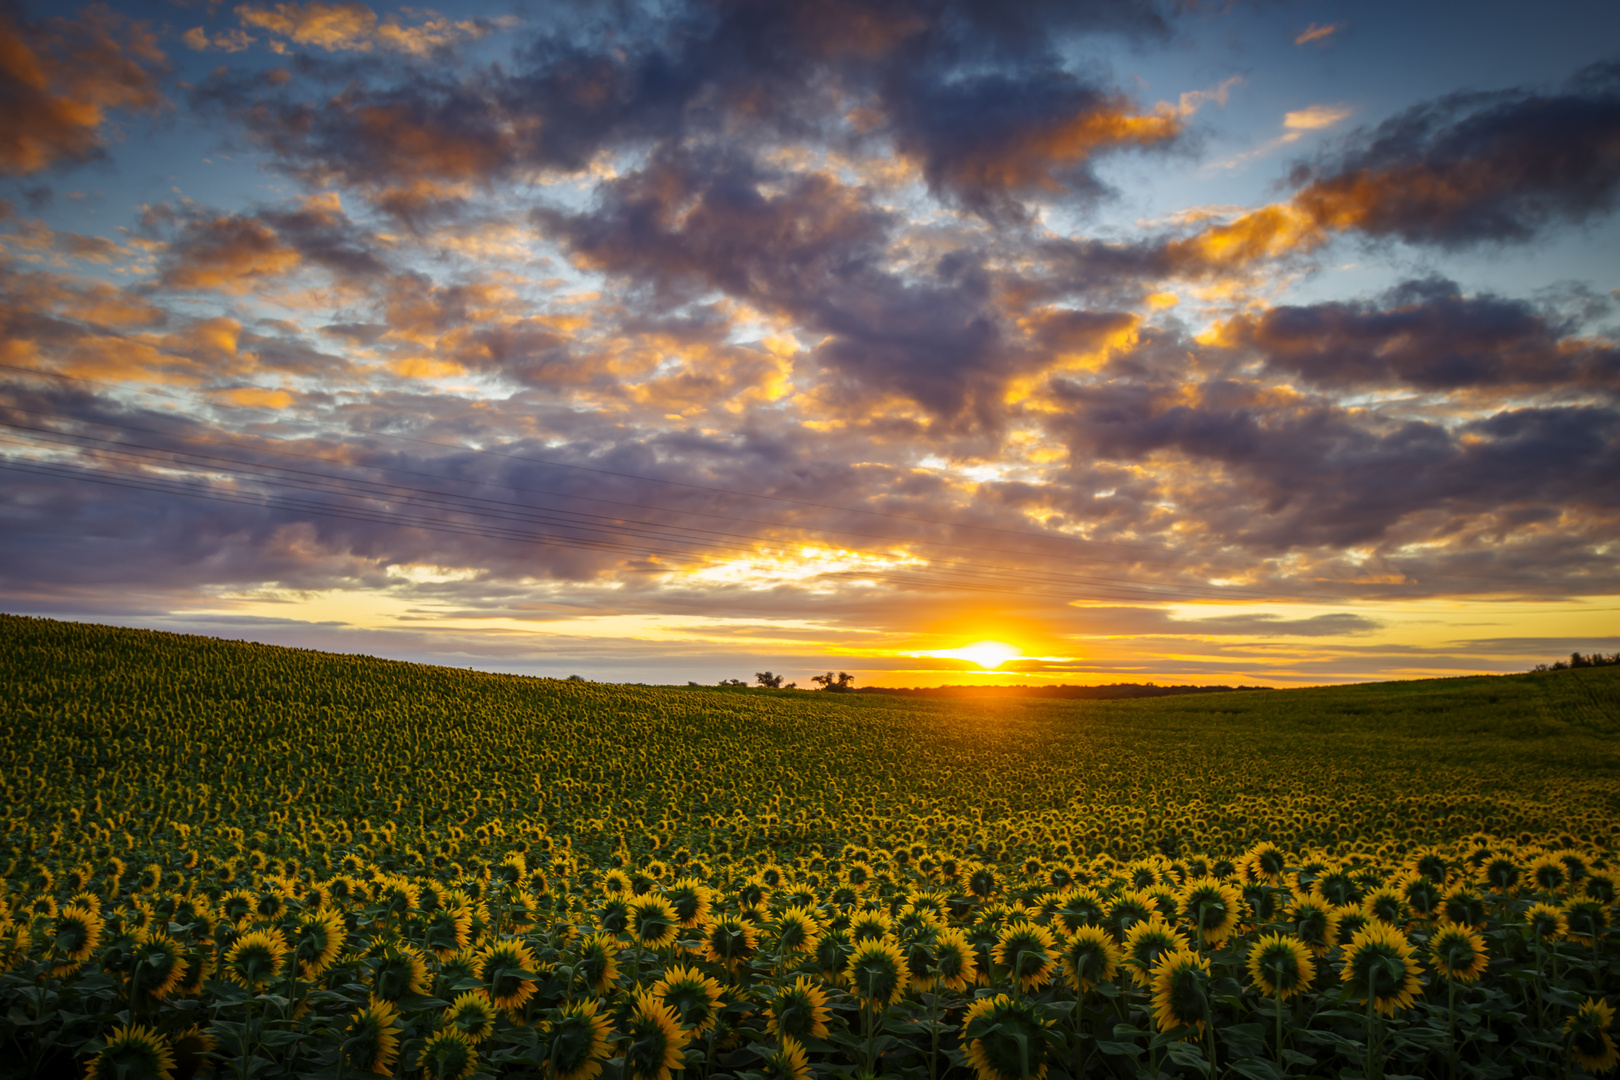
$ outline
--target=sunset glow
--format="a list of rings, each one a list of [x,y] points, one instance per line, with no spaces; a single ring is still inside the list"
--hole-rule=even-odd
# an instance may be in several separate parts
[[[1286,685],[1524,669],[1571,653],[1619,651],[1620,225],[1620,6],[1592,3],[1452,12],[1426,5],[935,2],[452,3],[431,9],[360,2],[48,4],[25,0],[0,16],[0,535],[0,609],[526,673],[663,684],[846,670],[862,684],[1135,682]]]

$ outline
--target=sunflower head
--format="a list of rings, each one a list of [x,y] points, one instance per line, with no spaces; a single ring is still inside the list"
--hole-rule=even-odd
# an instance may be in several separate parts
[[[1393,926],[1404,926],[1411,920],[1411,911],[1400,889],[1394,886],[1382,886],[1369,892],[1362,901],[1362,910],[1371,919],[1375,919]]]
[[[412,945],[401,943],[389,943],[368,963],[372,968],[372,993],[377,998],[397,1005],[404,998],[426,994],[430,984],[425,958]]]
[[[856,913],[850,917],[848,931],[854,941],[859,942],[884,938],[892,928],[893,920],[887,911],[879,910],[869,910]]]
[[[1315,968],[1310,951],[1304,943],[1296,938],[1274,933],[1261,936],[1250,948],[1247,965],[1252,982],[1261,992],[1270,997],[1287,1000],[1303,992],[1315,977]]]
[[[454,1030],[466,1038],[470,1045],[476,1045],[494,1032],[499,1013],[482,991],[471,991],[459,995],[444,1012],[443,1025],[446,1030]]]
[[[679,920],[673,906],[662,896],[648,894],[633,898],[628,905],[629,929],[633,938],[644,948],[659,949],[672,942],[677,936]]]
[[[478,953],[474,976],[483,982],[485,991],[491,1002],[498,1008],[508,1010],[521,1010],[536,992],[535,959],[531,951],[520,942],[510,940],[491,943]]]
[[[1620,1062],[1620,1054],[1610,1033],[1615,1017],[1615,1010],[1603,999],[1588,998],[1566,1022],[1565,1029],[1570,1039],[1571,1054],[1584,1070],[1594,1075],[1601,1075],[1610,1071]]]
[[[1604,936],[1608,930],[1610,921],[1608,907],[1600,901],[1587,899],[1574,902],[1565,907],[1564,912],[1568,926],[1570,939],[1578,944],[1589,947]]]
[[[820,932],[820,924],[812,912],[805,907],[788,907],[777,919],[776,930],[779,949],[786,953],[801,953],[810,951]]]
[[[1542,902],[1531,905],[1526,911],[1524,917],[1528,935],[1533,940],[1545,943],[1549,943],[1564,939],[1568,934],[1569,927],[1567,919],[1563,911],[1554,905]]]
[[[966,1012],[962,1033],[968,1061],[975,1071],[976,1080],[1043,1080],[1048,1070],[1048,1043],[1052,1033],[1031,1002],[1002,995],[978,999]]]
[[[1488,965],[1488,955],[1484,939],[1471,928],[1443,922],[1430,937],[1429,948],[1431,962],[1436,972],[1446,978],[1461,982],[1475,982],[1483,975]]]
[[[1344,962],[1340,977],[1351,993],[1365,1000],[1370,998],[1375,1008],[1385,1016],[1392,1016],[1397,1009],[1412,1007],[1415,995],[1422,990],[1418,977],[1420,969],[1410,942],[1401,930],[1386,923],[1374,920],[1357,930],[1344,950]]]
[[[131,954],[130,985],[132,998],[147,997],[154,1000],[161,1000],[180,987],[185,977],[188,963],[179,944],[159,930],[151,929],[138,932]]]
[[[391,1076],[394,1063],[398,1054],[398,1039],[399,1015],[391,1003],[373,998],[368,1005],[350,1016],[341,1053],[345,1064],[350,1068],[383,1076]]]
[[[1068,936],[1061,951],[1064,976],[1070,988],[1077,991],[1089,991],[1114,977],[1123,955],[1109,934],[1099,926],[1081,926]]]
[[[760,1067],[760,1072],[766,1080],[809,1080],[811,1074],[805,1049],[799,1042],[790,1036],[783,1036],[779,1045],[766,1059]]]
[[[548,1058],[552,1080],[594,1080],[602,1071],[603,1061],[608,1057],[610,1026],[606,1017],[598,1015],[598,1003],[594,1000],[572,1003],[560,1010],[551,1025]]]
[[[1183,889],[1180,898],[1183,910],[1202,942],[1217,945],[1224,941],[1236,927],[1242,910],[1241,894],[1235,886],[1212,875],[1190,881]]]
[[[1449,922],[1477,927],[1482,927],[1486,921],[1486,906],[1484,898],[1472,888],[1465,884],[1460,884],[1447,891],[1442,899],[1439,909],[1439,916]]]
[[[105,923],[99,913],[87,907],[74,904],[61,909],[55,916],[53,956],[59,958],[58,965],[64,967],[75,967],[89,958],[101,941]]]
[[[712,905],[712,891],[696,877],[684,877],[675,881],[666,891],[666,896],[674,910],[680,929],[690,929],[702,926],[708,920]]]
[[[143,1026],[130,1024],[115,1029],[105,1037],[103,1048],[95,1053],[88,1065],[84,1080],[172,1080],[176,1062],[170,1041],[156,1031]]]
[[[994,963],[1008,971],[1008,976],[1022,992],[1027,993],[1050,982],[1057,962],[1056,944],[1051,932],[1044,927],[1024,921],[1019,921],[1005,927],[998,936],[992,957]]]
[[[1184,1028],[1192,1029],[1185,1038],[1202,1033],[1210,1014],[1209,980],[1210,971],[1208,958],[1194,952],[1183,950],[1164,956],[1153,971],[1153,1017],[1160,1032]]]
[[[1151,985],[1153,970],[1164,955],[1191,949],[1191,944],[1183,934],[1156,915],[1147,921],[1135,924],[1127,933],[1123,945],[1123,955],[1137,985],[1145,988]]]
[[[881,939],[858,942],[849,958],[848,978],[852,987],[865,1006],[879,1013],[899,998],[909,986],[909,971],[905,957],[894,943]]]
[[[1333,907],[1323,898],[1314,894],[1307,894],[1299,897],[1289,911],[1289,918],[1295,925],[1298,938],[1314,956],[1321,957],[1336,944]]]
[[[801,975],[793,985],[781,988],[768,1007],[769,1018],[768,1029],[772,1034],[801,1041],[826,1038],[828,1031],[827,1022],[831,1014],[827,1006],[827,995],[816,982]]]
[[[605,933],[599,933],[581,939],[577,946],[578,954],[574,967],[575,977],[593,993],[603,994],[614,984],[619,974],[617,945],[613,936]]]
[[[636,995],[634,1008],[623,1029],[626,1037],[624,1073],[627,1080],[670,1080],[670,1071],[684,1068],[682,1052],[692,1036],[681,1027],[673,1011],[650,992]]]
[[[1094,890],[1084,887],[1068,889],[1062,896],[1062,901],[1054,913],[1054,920],[1065,933],[1073,933],[1084,926],[1097,924],[1102,920],[1105,908],[1101,896]]]
[[[713,920],[705,930],[704,939],[705,956],[710,962],[723,964],[729,970],[735,970],[754,956],[758,947],[758,932],[753,925],[733,915],[724,915]]]
[[[719,1015],[722,989],[717,981],[694,968],[676,966],[669,969],[651,989],[651,993],[671,1009],[681,1024],[692,1029],[694,1035],[701,1035],[713,1028]]]
[[[467,1080],[477,1067],[478,1056],[472,1042],[462,1032],[452,1029],[446,1029],[434,1033],[428,1037],[421,1051],[420,1066],[423,1077],[432,1080]]]
[[[1569,868],[1557,855],[1547,854],[1535,858],[1526,869],[1526,877],[1529,887],[1534,891],[1550,895],[1562,892],[1570,883]]]
[[[280,932],[272,928],[244,933],[230,947],[225,956],[223,972],[230,980],[251,990],[261,989],[280,973],[289,949]]]
[[[816,966],[825,980],[836,985],[842,983],[847,975],[849,962],[854,946],[846,930],[837,928],[828,928],[819,936],[813,951],[813,958]]]

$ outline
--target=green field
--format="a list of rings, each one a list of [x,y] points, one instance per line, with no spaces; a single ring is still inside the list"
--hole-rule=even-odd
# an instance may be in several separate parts
[[[461,1072],[639,1080],[684,1067],[691,1076],[971,1076],[1306,1075],[1561,1076],[1607,1063],[1605,996],[1620,994],[1612,921],[1620,828],[1620,668],[1131,701],[947,701],[796,691],[630,687],[497,675],[191,637],[0,616],[0,815],[3,819],[0,1036],[25,1076],[163,1066],[173,1075],[457,1075]],[[1309,962],[1269,990],[1247,961],[1272,934]],[[680,991],[686,977],[719,994],[709,1016]],[[466,1019],[477,995],[496,1004],[488,1033]],[[1481,954],[1451,978],[1439,947]],[[976,970],[950,975],[954,949]],[[1154,1010],[1156,979],[1171,1011]]]

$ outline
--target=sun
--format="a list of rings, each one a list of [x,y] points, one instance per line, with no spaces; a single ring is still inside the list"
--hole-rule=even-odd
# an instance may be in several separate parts
[[[994,669],[1011,660],[1019,658],[1023,655],[1020,649],[1004,643],[992,641],[981,641],[960,649],[943,652],[936,655],[953,657],[970,661],[987,670]]]

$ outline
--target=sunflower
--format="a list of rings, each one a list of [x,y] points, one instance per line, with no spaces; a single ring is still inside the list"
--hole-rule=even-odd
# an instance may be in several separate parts
[[[182,954],[179,944],[160,930],[142,930],[136,936],[134,946],[131,951],[131,998],[146,995],[155,1000],[162,1000],[182,984],[187,970],[187,961]]]
[[[1027,993],[1050,982],[1057,962],[1055,941],[1050,931],[1044,927],[1024,921],[1019,921],[1008,926],[998,935],[992,957],[994,964],[1008,969],[1009,975],[1021,992]]]
[[[1484,868],[1484,878],[1489,888],[1493,891],[1504,894],[1511,894],[1517,889],[1523,873],[1522,869],[1510,858],[1500,857],[1490,861]]]
[[[520,1010],[535,994],[534,956],[526,946],[517,941],[502,941],[488,945],[478,953],[474,976],[485,984],[485,990],[492,1004],[503,1010]]]
[[[1590,947],[1607,932],[1609,926],[1608,909],[1602,902],[1594,900],[1582,900],[1566,905],[1564,912],[1569,929],[1569,939],[1578,944]]]
[[[467,947],[471,942],[472,914],[465,906],[452,907],[440,904],[427,918],[422,925],[420,936],[422,944],[441,961]]]
[[[1435,971],[1442,976],[1460,982],[1475,982],[1483,975],[1488,965],[1488,955],[1484,939],[1470,928],[1443,922],[1436,928],[1429,941],[1430,958]]]
[[[592,1000],[565,1005],[551,1025],[549,1056],[551,1080],[594,1080],[602,1071],[602,1064],[609,1054],[610,1025],[605,1017],[598,1015],[598,1002]]]
[[[299,977],[310,982],[318,979],[335,963],[347,935],[347,930],[342,916],[334,910],[317,910],[304,913],[298,919],[292,934],[292,952],[298,966]]]
[[[954,991],[962,991],[976,982],[978,975],[978,965],[975,951],[965,931],[959,928],[948,928],[937,932],[929,946],[938,984]]]
[[[1342,948],[1348,945],[1355,934],[1369,924],[1370,920],[1359,904],[1348,904],[1332,909],[1331,935],[1334,944]]]
[[[827,1021],[831,1014],[827,1006],[827,995],[811,978],[800,976],[792,986],[782,987],[768,1006],[768,1032],[781,1037],[795,1039],[801,1042],[811,1039],[824,1039],[828,1033]]]
[[[597,918],[598,925],[603,930],[616,935],[624,933],[629,928],[629,905],[627,892],[610,894],[600,907]]]
[[[687,876],[674,881],[665,891],[666,898],[672,906],[679,928],[690,929],[700,927],[706,923],[710,916],[713,895],[712,890],[695,877]]]
[[[630,891],[630,879],[621,869],[614,868],[607,871],[603,878],[602,886],[604,891],[612,895],[628,895]]]
[[[710,962],[723,964],[729,970],[733,971],[753,957],[758,947],[758,933],[754,927],[734,915],[723,915],[713,920],[706,929],[704,937],[705,955]]]
[[[1209,962],[1203,955],[1183,949],[1163,957],[1153,972],[1153,1015],[1158,1030],[1164,1032],[1184,1027],[1194,1029],[1184,1039],[1203,1032],[1210,1008],[1208,996]]]
[[[443,1014],[443,1024],[446,1029],[455,1030],[466,1038],[470,1045],[476,1045],[494,1032],[499,1013],[482,991],[470,991],[457,996]]]
[[[1240,871],[1247,883],[1279,886],[1282,882],[1282,876],[1288,862],[1287,854],[1268,841],[1262,841],[1250,850],[1239,862]]]
[[[1047,1046],[1050,1030],[1031,1002],[997,995],[979,999],[967,1010],[962,1030],[968,1063],[974,1068],[977,1080],[1043,1080],[1048,1069]]]
[[[1567,918],[1562,910],[1551,904],[1542,902],[1531,905],[1525,912],[1524,919],[1529,936],[1533,939],[1545,943],[1549,943],[1561,940],[1567,936],[1569,927]]]
[[[658,949],[673,942],[677,936],[679,920],[672,904],[663,897],[649,894],[634,898],[628,905],[629,929],[634,940],[643,948]]]
[[[61,954],[55,965],[59,971],[75,969],[90,957],[100,942],[105,923],[98,913],[86,907],[78,905],[68,905],[55,915],[53,936],[56,943],[54,947]]]
[[[90,1059],[85,1075],[85,1080],[172,1080],[176,1062],[169,1040],[154,1030],[143,1026],[130,1024],[115,1029],[104,1038],[105,1046]]]
[[[8,971],[26,960],[31,943],[32,937],[29,926],[24,923],[0,920],[0,972]]]
[[[1425,919],[1432,919],[1438,910],[1443,900],[1443,894],[1440,888],[1430,877],[1415,871],[1410,871],[1397,879],[1394,885],[1409,908]]]
[[[1570,883],[1569,869],[1562,859],[1555,855],[1547,854],[1532,860],[1526,871],[1526,876],[1535,891],[1551,895],[1563,891]]]
[[[670,1080],[671,1070],[684,1070],[683,1050],[692,1037],[681,1026],[674,1012],[649,992],[636,995],[634,1009],[623,1029],[627,1042],[624,1053],[624,1074],[627,1080]]]
[[[1586,896],[1602,902],[1611,904],[1615,902],[1617,892],[1614,876],[1606,870],[1602,872],[1592,871],[1583,879],[1583,886]]]
[[[478,1057],[472,1043],[465,1034],[454,1030],[442,1030],[429,1035],[420,1054],[420,1069],[425,1080],[467,1080],[477,1068]]]
[[[783,1037],[780,1046],[768,1056],[760,1067],[760,1072],[766,1080],[810,1080],[810,1072],[807,1056],[804,1047],[796,1040],[791,1037]]]
[[[848,928],[851,938],[857,943],[867,940],[881,939],[888,935],[892,926],[892,917],[884,910],[871,910],[857,913],[851,917]]]
[[[426,963],[420,952],[409,944],[392,943],[385,946],[374,960],[370,961],[372,968],[372,996],[397,1005],[403,998],[425,995],[430,985]]]
[[[1411,911],[1400,889],[1393,886],[1382,886],[1368,892],[1361,904],[1362,911],[1369,917],[1397,927],[1404,927],[1411,920]]]
[[[1422,990],[1418,975],[1420,970],[1412,945],[1401,930],[1382,922],[1373,921],[1356,931],[1345,950],[1341,979],[1354,994],[1364,999],[1371,997],[1374,1007],[1383,1015],[1392,1016],[1397,1009],[1412,1007],[1415,995]]]
[[[1127,932],[1122,951],[1126,964],[1130,967],[1133,980],[1139,987],[1148,988],[1152,981],[1152,971],[1162,957],[1171,953],[1190,950],[1191,946],[1185,935],[1156,915],[1152,919],[1135,925]]]
[[[1486,921],[1486,910],[1485,901],[1476,890],[1465,884],[1459,884],[1445,893],[1439,909],[1440,917],[1449,922],[1482,928]]]
[[[776,927],[779,951],[786,953],[803,953],[810,952],[820,932],[820,924],[811,911],[803,907],[788,907],[778,918]]]
[[[1295,923],[1297,936],[1310,952],[1317,957],[1322,956],[1337,943],[1334,939],[1334,909],[1324,898],[1313,894],[1298,897],[1288,912],[1290,920]]]
[[[348,1067],[385,1076],[392,1076],[392,1070],[399,1051],[398,1038],[395,1029],[399,1023],[399,1015],[392,1004],[373,997],[367,1006],[351,1015],[345,1033],[345,1039],[340,1051],[343,1063]]]
[[[1158,910],[1155,901],[1150,895],[1132,890],[1123,890],[1109,907],[1105,923],[1113,932],[1118,940],[1122,941],[1131,927],[1140,922],[1144,922],[1155,916]]]
[[[226,978],[251,990],[258,990],[266,986],[280,971],[289,949],[280,932],[272,929],[263,929],[242,934],[226,953],[223,967]]]
[[[1218,945],[1225,941],[1237,925],[1241,912],[1241,895],[1236,887],[1211,875],[1190,881],[1183,889],[1180,896],[1183,911],[1194,926],[1201,944]]]
[[[1062,965],[1066,980],[1071,989],[1078,991],[1089,991],[1113,978],[1123,955],[1106,931],[1097,926],[1081,926],[1066,939],[1061,951]]]
[[[599,933],[582,939],[579,944],[579,954],[574,966],[575,977],[587,988],[597,994],[605,994],[617,979],[619,972],[616,940],[611,934]]]
[[[216,1042],[211,1030],[193,1025],[174,1032],[169,1038],[176,1061],[176,1071],[180,1077],[193,1077],[202,1073],[212,1060],[204,1056],[216,1051]]]
[[[256,894],[246,889],[237,889],[224,894],[219,900],[219,910],[223,918],[239,929],[245,926],[254,919],[257,908],[258,898]]]
[[[1097,924],[1103,918],[1104,906],[1101,896],[1090,888],[1078,887],[1067,890],[1061,894],[1061,902],[1054,912],[1054,920],[1065,933],[1072,934],[1084,926]]]
[[[908,966],[904,956],[893,942],[877,939],[858,943],[849,958],[849,980],[857,995],[867,1007],[876,1012],[882,1011],[904,994],[909,984]]]
[[[1309,948],[1299,939],[1275,933],[1262,936],[1250,947],[1247,964],[1252,983],[1266,996],[1286,1000],[1304,991],[1315,977],[1315,968]]]
[[[1359,903],[1364,893],[1351,871],[1341,868],[1335,867],[1329,869],[1320,876],[1312,887],[1312,891],[1337,907]]]
[[[681,1024],[692,1029],[694,1035],[704,1034],[715,1025],[719,1012],[722,990],[718,982],[695,968],[677,966],[666,970],[662,977],[651,987],[650,992],[672,1010]]]
[[[1572,1055],[1585,1071],[1595,1075],[1607,1073],[1620,1063],[1620,1055],[1608,1030],[1613,1026],[1616,1011],[1603,999],[1588,998],[1566,1022],[1565,1029],[1569,1036]]]

